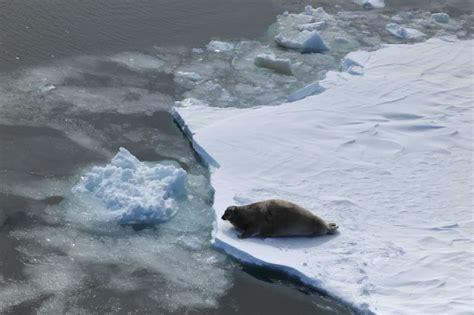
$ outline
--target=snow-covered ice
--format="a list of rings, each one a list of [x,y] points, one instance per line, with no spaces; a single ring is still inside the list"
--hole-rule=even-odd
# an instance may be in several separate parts
[[[261,67],[273,70],[273,71],[287,75],[293,75],[291,60],[284,58],[278,58],[272,54],[259,54],[254,58],[254,63],[257,67]]]
[[[75,192],[91,193],[104,202],[106,208],[111,211],[111,217],[121,224],[152,224],[167,221],[176,213],[175,198],[184,193],[186,178],[186,173],[183,169],[170,165],[161,165],[149,166],[140,161],[124,148],[120,149],[109,165],[102,167],[97,166],[92,168],[75,188]]]
[[[299,101],[278,106],[248,109],[238,114],[234,108],[229,119],[225,114],[229,109],[220,109],[223,115],[213,114],[214,120],[201,118],[198,112],[188,107],[176,108],[194,134],[193,141],[214,159],[211,182],[215,190],[214,209],[219,219],[227,205],[244,204],[269,198],[288,199],[310,209],[328,221],[336,222],[340,227],[338,235],[315,238],[237,239],[235,231],[228,222],[217,220],[214,232],[214,246],[244,261],[273,267],[297,276],[305,282],[347,302],[360,309],[383,314],[467,314],[472,312],[473,270],[473,206],[472,141],[474,70],[471,54],[474,41],[458,41],[452,38],[437,38],[415,45],[389,45],[377,51],[363,54],[355,53],[347,56],[364,67],[363,75],[352,75],[346,72],[330,72],[321,84],[327,91]]]

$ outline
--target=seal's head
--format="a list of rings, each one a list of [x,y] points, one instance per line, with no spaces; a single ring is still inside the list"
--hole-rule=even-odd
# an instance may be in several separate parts
[[[236,212],[237,208],[236,206],[229,206],[225,211],[222,217],[223,220],[230,220],[235,217]]]

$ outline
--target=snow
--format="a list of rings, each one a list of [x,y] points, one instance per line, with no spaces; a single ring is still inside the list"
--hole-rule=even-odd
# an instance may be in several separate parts
[[[120,149],[109,165],[102,167],[94,167],[87,173],[82,181],[75,188],[75,192],[91,193],[103,201],[107,209],[111,210],[112,218],[122,224],[152,224],[166,221],[176,214],[175,198],[184,192],[186,177],[185,171],[172,165],[161,165],[149,166],[140,161],[124,148]]]
[[[218,219],[230,204],[244,204],[269,198],[288,199],[313,211],[324,219],[338,224],[340,232],[336,235],[314,238],[238,239],[230,223],[217,219],[214,233],[214,246],[241,260],[283,270],[363,311],[385,314],[471,314],[473,307],[472,293],[473,245],[472,192],[474,188],[472,170],[473,64],[469,51],[473,48],[474,41],[458,41],[452,38],[437,38],[415,45],[389,45],[370,53],[355,53],[347,56],[364,67],[363,75],[352,75],[346,72],[330,72],[320,84],[327,89],[324,93],[295,102],[273,107],[264,107],[226,114],[231,109],[220,109],[222,115],[214,114],[214,120],[200,117],[199,111],[187,107],[177,108],[177,116],[186,117],[187,128],[194,132],[192,142],[213,159],[211,183],[215,190],[214,208]]]
[[[386,30],[395,36],[399,38],[406,39],[414,39],[419,38],[425,36],[425,34],[417,30],[412,28],[404,27],[396,23],[388,23],[386,26]]]
[[[290,60],[285,58],[278,58],[272,54],[259,54],[254,58],[254,63],[257,67],[261,67],[273,70],[276,72],[287,75],[293,75],[292,66]]]

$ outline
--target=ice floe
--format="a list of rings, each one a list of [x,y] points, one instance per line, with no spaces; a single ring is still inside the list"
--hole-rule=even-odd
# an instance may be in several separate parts
[[[274,54],[260,54],[255,57],[254,62],[257,67],[267,68],[282,74],[289,75],[293,75],[292,67],[290,59],[277,58]]]
[[[76,192],[90,193],[102,200],[106,208],[111,211],[111,218],[122,224],[152,224],[166,221],[176,214],[176,205],[175,198],[183,194],[185,188],[186,172],[180,168],[170,165],[161,165],[149,166],[140,161],[124,148],[120,149],[109,165],[102,167],[96,166],[89,171],[79,185],[74,188]]]
[[[352,54],[347,57],[365,69],[363,75],[353,75],[343,72],[330,72],[321,85],[327,88],[325,92],[302,100],[274,107],[264,107],[226,114],[231,109],[220,109],[221,113],[202,113],[189,107],[175,109],[194,133],[191,140],[213,159],[211,181],[215,191],[214,208],[218,219],[228,205],[243,204],[269,198],[289,199],[340,225],[340,234],[320,238],[238,239],[234,230],[227,222],[217,220],[214,232],[214,246],[241,260],[280,269],[365,311],[384,314],[417,313],[470,313],[473,306],[469,293],[474,289],[466,275],[471,274],[473,257],[472,180],[472,115],[473,64],[469,52],[474,41],[458,41],[451,38],[438,38],[414,45],[390,45],[371,53]]]

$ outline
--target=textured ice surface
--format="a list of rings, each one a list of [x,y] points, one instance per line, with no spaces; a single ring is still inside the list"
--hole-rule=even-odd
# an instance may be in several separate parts
[[[472,280],[465,277],[472,272],[473,244],[472,192],[474,188],[472,173],[472,94],[474,78],[472,58],[469,52],[474,42],[440,38],[413,45],[391,45],[371,53],[352,53],[347,57],[364,67],[364,75],[355,75],[345,72],[331,72],[321,83],[327,91],[293,103],[247,110],[240,113],[214,114],[215,121],[208,121],[190,108],[178,108],[194,135],[193,139],[219,166],[212,170],[211,182],[215,190],[214,208],[218,219],[226,207],[233,204],[243,204],[274,197],[292,200],[312,210],[327,220],[336,222],[340,226],[338,235],[315,238],[239,239],[229,222],[218,220],[214,234],[215,246],[242,260],[281,269],[360,308],[383,314],[469,314],[474,306],[470,293],[474,290]]]
[[[89,171],[75,188],[76,192],[86,192],[91,193],[103,201],[106,208],[111,211],[111,217],[121,224],[153,224],[169,220],[177,211],[175,198],[183,195],[185,189],[186,173],[183,169],[170,165],[161,165],[149,166],[140,161],[124,148],[122,147],[109,164],[103,167],[96,166]]]

